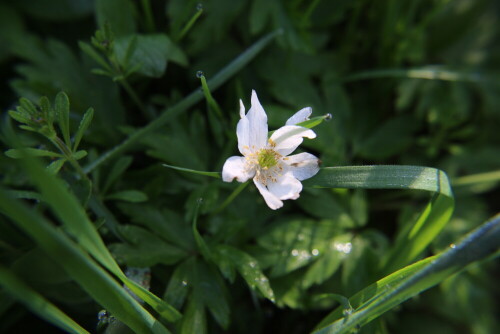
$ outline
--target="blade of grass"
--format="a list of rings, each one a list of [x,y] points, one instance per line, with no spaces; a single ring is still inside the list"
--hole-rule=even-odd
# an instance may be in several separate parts
[[[130,289],[139,297],[152,307],[166,319],[173,322],[178,320],[181,316],[177,310],[150,292],[131,280],[127,278],[116,262],[104,243],[95,227],[86,215],[85,211],[76,198],[64,185],[59,179],[45,171],[38,161],[31,159],[24,159],[19,162],[39,189],[43,199],[50,207],[59,220],[70,234],[78,240],[79,244],[107,269],[115,275]]]
[[[167,109],[157,118],[144,127],[137,130],[119,144],[103,154],[100,157],[83,168],[84,172],[88,173],[112,157],[128,149],[133,144],[145,135],[163,126],[175,116],[183,112],[202,100],[204,96],[202,91],[197,89],[177,104]],[[216,89],[243,68],[269,44],[277,35],[281,33],[280,29],[265,36],[256,42],[213,77],[213,78],[207,82],[213,92]]]
[[[88,332],[69,317],[58,308],[37,292],[27,285],[8,269],[0,265],[0,285],[7,292],[33,312],[42,318],[69,333],[86,334],[90,332]]]
[[[100,304],[110,312],[118,319],[127,325],[137,333],[170,333],[167,329],[155,319],[120,285],[116,282],[108,272],[102,268],[75,243],[51,222],[47,220],[37,212],[27,207],[17,200],[12,199],[0,188],[0,210],[35,241],[54,261],[58,262],[75,281]]]
[[[363,189],[404,189],[423,190],[436,193],[431,200],[413,226],[407,233],[399,238],[393,250],[383,262],[383,271],[388,273],[400,268],[413,260],[422,252],[444,227],[450,218],[454,208],[454,199],[449,180],[444,172],[434,168],[414,166],[345,166],[341,167],[329,167],[321,169],[317,175],[303,182],[304,186],[317,187]]]
[[[356,310],[344,317],[340,308],[330,314],[317,326],[318,330],[312,333],[317,334],[343,334],[351,333],[353,329],[357,329],[399,304],[420,293],[436,285],[452,275],[463,270],[472,263],[495,257],[500,254],[500,215],[497,215],[469,234],[459,243],[451,247],[442,254],[423,260],[396,272],[371,285],[358,293],[349,300]]]

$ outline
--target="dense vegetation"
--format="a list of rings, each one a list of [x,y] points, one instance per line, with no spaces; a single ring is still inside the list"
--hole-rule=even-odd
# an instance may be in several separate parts
[[[94,0],[5,0],[0,3],[0,131],[0,333],[104,332],[109,333],[402,333],[499,333],[499,271],[500,219],[498,213],[500,197],[500,2],[493,0],[355,0],[205,0]],[[318,138],[305,140],[299,151],[310,152],[322,159],[321,172],[306,181],[299,199],[285,201],[283,209],[270,210],[252,183],[224,183],[219,176],[226,158],[239,154],[236,133],[241,98],[248,110],[253,88],[267,113],[270,131],[277,129],[300,108],[313,107],[312,122],[302,125],[312,127]]]

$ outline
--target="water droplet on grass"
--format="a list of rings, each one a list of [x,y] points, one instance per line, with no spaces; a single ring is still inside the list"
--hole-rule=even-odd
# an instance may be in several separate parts
[[[204,72],[202,71],[197,71],[196,74],[197,79],[198,78],[202,78],[204,76]]]
[[[197,10],[199,11],[203,10],[203,4],[202,3],[198,3],[196,7]]]
[[[324,115],[324,120],[326,121],[330,121],[332,118],[333,117],[331,113],[328,113]]]

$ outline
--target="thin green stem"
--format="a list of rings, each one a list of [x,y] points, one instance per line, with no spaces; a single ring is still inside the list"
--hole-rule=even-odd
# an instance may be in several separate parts
[[[177,37],[176,40],[178,43],[183,38],[192,27],[197,20],[201,15],[203,11],[203,8],[199,7],[198,6],[197,11],[191,18],[183,28]]]
[[[142,0],[141,2],[145,18],[145,22],[146,30],[149,32],[153,32],[155,31],[155,27],[154,18],[152,12],[152,10],[150,0]]]
[[[140,99],[128,82],[124,77],[123,79],[122,79],[118,81],[126,91],[136,105],[141,111],[143,115],[147,115],[147,112]]]
[[[310,17],[316,8],[319,4],[321,0],[313,0],[308,7],[305,12],[302,18],[302,24],[305,25],[308,23],[309,23]]]
[[[119,144],[103,154],[97,159],[83,168],[84,172],[88,173],[109,159],[126,150],[138,141],[144,136],[163,126],[175,116],[195,105],[203,99],[203,94],[198,88],[184,99],[172,107],[167,109],[157,118],[144,127],[137,130]],[[265,36],[255,43],[218,73],[208,83],[213,91],[219,87],[244,67],[259,53],[269,44],[272,39],[283,31],[280,29]]]
[[[211,94],[210,90],[207,83],[206,79],[204,75],[201,75],[200,80],[202,85],[202,89],[203,91],[208,104],[221,120],[223,116],[221,110],[219,106]]]
[[[212,212],[214,214],[216,214],[220,212],[228,206],[243,190],[247,187],[250,182],[248,181],[244,183],[241,183],[226,199],[219,207]]]

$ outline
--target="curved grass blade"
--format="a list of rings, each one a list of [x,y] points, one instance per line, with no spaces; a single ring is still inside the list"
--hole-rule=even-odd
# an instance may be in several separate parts
[[[47,220],[37,212],[29,208],[18,201],[10,198],[4,191],[0,189],[0,210],[23,230],[52,258],[61,265],[70,276],[101,305],[137,333],[153,333],[164,334],[170,332],[148,312],[120,285],[113,278],[108,272],[101,267],[74,242],[52,223]]]
[[[9,270],[0,265],[0,284],[5,290],[7,292],[20,302],[22,303],[35,314],[69,333],[84,334],[90,333],[79,325],[58,308],[37,292],[27,285]]]
[[[25,159],[20,162],[32,180],[39,189],[44,201],[48,203],[52,210],[69,233],[77,240],[79,244],[97,260],[102,265],[117,277],[130,289],[139,297],[152,307],[167,320],[174,322],[180,319],[181,315],[176,309],[138,284],[127,278],[116,262],[104,243],[95,227],[87,216],[85,211],[76,198],[64,185],[59,179],[45,171],[35,159]]]
[[[410,230],[399,238],[396,245],[383,263],[383,272],[389,273],[400,268],[414,260],[429,244],[445,226],[452,214],[454,207],[454,198],[447,175],[442,171],[434,168],[414,166],[346,166],[342,167],[332,167],[322,168],[316,176],[303,182],[304,186],[317,187],[363,189],[402,189],[423,190],[435,193],[431,200]]]
[[[459,243],[451,247],[440,255],[428,258],[400,270],[367,287],[358,293],[349,300],[356,310],[346,316],[342,316],[342,309],[337,309],[329,315],[317,326],[318,330],[312,333],[317,334],[347,334],[371,321],[397,305],[418,294],[436,285],[452,275],[465,269],[469,264],[498,256],[500,252],[500,213],[469,234]]]
[[[166,110],[156,119],[144,127],[137,130],[118,145],[103,154],[97,159],[84,167],[84,172],[88,173],[110,158],[127,149],[145,135],[163,126],[175,116],[191,107],[202,100],[204,96],[202,91],[197,89],[176,105]],[[263,37],[251,46],[207,82],[213,92],[216,89],[242,69],[270,43],[277,35],[281,33],[281,30],[277,30]]]

